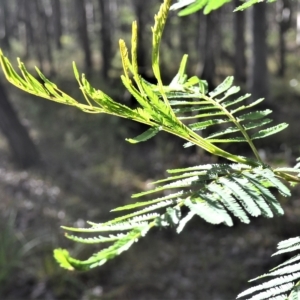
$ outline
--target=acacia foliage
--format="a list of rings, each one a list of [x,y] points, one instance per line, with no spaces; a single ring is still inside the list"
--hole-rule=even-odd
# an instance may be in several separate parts
[[[82,228],[62,227],[67,231],[66,237],[76,242],[88,244],[99,244],[108,243],[110,245],[84,260],[74,259],[66,249],[54,249],[54,256],[61,266],[69,270],[86,270],[102,265],[127,250],[154,227],[175,227],[178,233],[182,231],[187,223],[196,215],[211,223],[232,226],[234,218],[248,224],[252,217],[263,216],[269,218],[283,214],[283,210],[275,195],[276,190],[284,196],[291,196],[287,183],[296,184],[300,183],[299,172],[299,163],[293,168],[274,168],[264,163],[255,146],[254,141],[277,133],[287,127],[286,123],[269,126],[271,110],[258,110],[254,108],[264,100],[259,99],[249,104],[244,101],[251,95],[241,95],[239,87],[233,85],[233,77],[227,77],[214,91],[209,91],[207,83],[195,76],[188,77],[185,72],[188,57],[184,54],[178,72],[168,86],[162,82],[159,63],[159,48],[171,1],[165,0],[155,18],[152,42],[152,68],[158,84],[151,84],[139,75],[137,59],[137,24],[133,22],[130,54],[124,41],[120,40],[120,50],[124,72],[121,78],[124,85],[137,101],[139,105],[135,110],[115,101],[105,93],[91,86],[84,74],[80,75],[74,62],[73,67],[75,77],[87,103],[78,101],[64,92],[44,76],[40,70],[36,69],[41,80],[37,80],[19,59],[20,76],[5,55],[0,51],[0,63],[8,81],[27,92],[46,99],[75,107],[87,113],[104,113],[126,118],[149,125],[150,129],[137,137],[126,139],[131,143],[144,142],[163,131],[179,136],[185,141],[184,147],[199,147],[215,156],[225,159],[228,163],[199,165],[193,167],[168,170],[170,176],[154,183],[155,188],[133,195],[132,198],[148,197],[147,199],[114,209],[123,215],[103,223],[87,222],[88,227]],[[241,296],[265,289],[264,294],[259,293],[250,299],[263,299],[292,290],[291,295],[298,295],[298,284],[291,283],[299,278],[298,263],[287,268],[292,275],[280,277],[274,281],[264,284],[245,292]],[[246,157],[227,151],[221,146],[225,143],[247,143],[253,155]],[[279,244],[287,251],[298,249],[299,239]],[[271,272],[267,276],[281,276],[286,268],[281,265],[278,271]],[[210,127],[210,134],[205,136],[201,134]],[[182,207],[188,208],[187,214],[182,214]],[[295,263],[297,257],[285,264]],[[272,299],[286,299],[276,297]],[[204,2],[208,5],[212,2]]]

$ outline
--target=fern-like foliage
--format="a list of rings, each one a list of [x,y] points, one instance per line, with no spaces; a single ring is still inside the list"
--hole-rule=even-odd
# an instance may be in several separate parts
[[[181,11],[177,14],[180,16],[186,16],[193,13],[197,12],[199,10],[203,9],[203,14],[208,14],[212,11],[217,9],[221,7],[227,3],[231,1],[232,0],[178,0],[177,3],[176,3],[171,6],[171,10],[176,10],[181,9]],[[234,11],[242,11],[254,5],[254,4],[262,2],[262,0],[249,0],[244,3],[236,8]],[[276,1],[277,0],[267,0],[268,3]]]
[[[300,298],[300,254],[297,254],[283,263],[269,271],[269,272],[249,281],[252,282],[261,279],[265,279],[269,277],[273,278],[262,283],[250,288],[239,294],[237,298],[251,297],[247,300],[261,300],[265,299],[282,300],[295,300]],[[300,237],[294,237],[280,242],[277,247],[277,252],[273,254],[273,256],[282,254],[286,254],[291,252],[300,250]],[[297,174],[297,177],[300,177],[300,158],[297,158],[297,164],[292,168],[279,168],[274,171],[283,171],[292,174]]]
[[[248,108],[252,108],[263,101],[265,99],[260,99],[247,105],[243,102],[252,95],[248,94],[236,98],[232,96],[239,92],[240,88],[236,86],[232,86],[233,82],[233,76],[226,78],[215,90],[207,94],[203,93],[203,86],[197,77],[193,77],[182,84],[175,84],[182,89],[190,89],[189,96],[185,93],[177,92],[172,91],[166,95],[170,98],[178,98],[175,100],[171,100],[170,102],[178,119],[185,121],[197,120],[195,122],[188,125],[193,131],[202,131],[214,125],[223,125],[222,129],[214,132],[204,139],[213,144],[220,143],[243,142],[247,142],[255,154],[259,161],[259,156],[252,142],[253,140],[263,138],[285,129],[288,125],[284,123],[264,129],[259,129],[263,126],[271,122],[271,119],[265,117],[271,113],[271,110],[255,111],[247,112]],[[255,129],[260,131],[250,134],[248,133]],[[193,145],[192,143],[187,143],[185,147]],[[181,101],[182,96],[186,99]],[[193,97],[195,99],[188,100]]]
[[[154,74],[158,81],[157,85],[150,84],[139,75],[137,60],[137,24],[133,23],[132,30],[131,53],[122,39],[119,43],[124,72],[121,78],[124,85],[140,104],[138,108],[132,109],[115,101],[103,92],[92,87],[84,75],[80,75],[74,63],[74,73],[85,99],[85,104],[66,94],[50,81],[37,69],[40,81],[28,72],[23,63],[19,60],[20,76],[15,70],[7,58],[0,51],[0,62],[6,78],[17,87],[29,93],[64,104],[73,106],[87,113],[105,113],[129,119],[149,125],[151,128],[137,137],[126,139],[132,143],[142,142],[154,136],[162,130],[178,136],[185,140],[185,147],[198,146],[210,153],[228,160],[227,164],[213,164],[170,170],[167,178],[157,181],[154,189],[133,195],[133,198],[152,196],[146,200],[113,209],[124,214],[107,222],[101,223],[88,222],[89,228],[77,228],[63,227],[67,232],[66,237],[76,242],[89,244],[102,243],[111,244],[86,260],[74,259],[66,249],[56,249],[54,253],[56,259],[62,267],[71,270],[86,270],[103,264],[129,248],[153,227],[175,227],[177,232],[181,232],[189,220],[196,215],[213,224],[233,225],[233,218],[249,224],[251,217],[263,216],[270,218],[284,213],[273,192],[277,190],[286,197],[291,194],[282,180],[295,184],[299,183],[299,168],[289,168],[273,169],[262,162],[254,143],[255,139],[263,138],[276,133],[287,127],[285,123],[269,127],[263,127],[272,121],[268,117],[270,110],[248,111],[264,100],[260,99],[250,104],[244,102],[250,95],[238,96],[240,88],[233,85],[233,77],[228,77],[215,90],[208,92],[207,83],[195,76],[188,78],[185,72],[187,61],[187,54],[183,58],[178,72],[169,85],[164,85],[161,79],[159,64],[159,48],[171,1],[165,0],[155,18],[153,33],[152,65]],[[253,152],[253,157],[243,157],[225,150],[220,145],[245,141]],[[189,210],[185,216],[181,214],[182,206]],[[75,233],[89,233],[89,238]],[[205,134],[207,128],[211,129],[213,133]]]
[[[167,171],[173,176],[154,182],[157,188],[131,196],[135,198],[164,192],[164,196],[120,207],[113,210],[119,212],[132,211],[105,223],[96,223],[88,222],[90,228],[78,228],[62,227],[67,231],[83,233],[107,233],[107,236],[99,235],[92,237],[85,238],[78,236],[66,234],[66,237],[74,241],[88,244],[113,242],[112,246],[103,250],[84,261],[74,260],[63,250],[56,250],[55,255],[63,267],[70,269],[86,269],[101,265],[127,249],[136,241],[147,234],[152,227],[164,227],[169,226],[176,227],[178,233],[182,231],[187,222],[196,214],[209,223],[216,224],[222,223],[228,226],[233,226],[232,215],[244,223],[250,223],[250,216],[256,217],[262,215],[269,218],[274,216],[283,214],[283,210],[274,195],[270,192],[270,188],[276,188],[285,196],[289,196],[290,192],[276,177],[271,169],[259,167],[255,168],[240,164],[211,164],[182,169],[171,170]],[[189,213],[182,217],[181,210],[184,206],[189,209]],[[64,257],[63,261],[59,257]]]
[[[269,272],[250,281],[254,281],[259,279],[263,279],[271,277],[272,279],[248,289],[240,294],[239,293],[238,298],[245,297],[250,297],[249,300],[261,300],[265,299],[282,300],[294,300],[300,298],[300,254],[298,254],[283,263],[269,271]],[[297,237],[282,241],[277,246],[278,251],[272,255],[284,254],[300,250],[300,237]]]

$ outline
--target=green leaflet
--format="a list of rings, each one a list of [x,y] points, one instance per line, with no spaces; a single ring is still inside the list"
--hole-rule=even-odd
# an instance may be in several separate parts
[[[242,293],[241,292],[238,296],[238,298],[246,296],[258,291],[262,290],[269,289],[276,286],[290,282],[291,282],[299,278],[300,278],[300,272],[296,273],[294,273],[294,274],[281,277],[274,279],[271,280],[259,285],[248,289]]]
[[[255,187],[261,194],[267,202],[270,207],[271,207],[272,211],[276,213],[277,215],[281,215],[283,214],[283,210],[280,205],[279,203],[271,192],[263,185],[258,177],[250,173],[246,172],[245,171],[244,175]]]
[[[191,119],[206,118],[208,117],[211,118],[215,116],[224,116],[226,115],[225,112],[219,111],[217,112],[213,112],[203,113],[191,116],[185,117],[178,117],[179,120],[187,120]]]
[[[132,139],[130,138],[127,139],[125,140],[133,144],[140,143],[138,142],[143,142],[153,137],[160,131],[160,127],[154,127],[150,128],[146,131],[135,138]]]
[[[211,119],[206,121],[194,123],[189,125],[190,128],[195,131],[198,130],[206,129],[208,127],[213,125],[220,124],[227,122],[226,120],[220,119]]]
[[[262,292],[248,299],[255,300],[262,300],[266,299],[270,300],[271,298],[271,296],[275,296],[286,292],[290,290],[291,290],[294,285],[293,283],[286,283],[288,284],[284,284],[271,288],[264,292]]]
[[[234,12],[241,11],[245,10],[245,9],[249,8],[254,5],[254,4],[259,3],[262,1],[260,0],[249,0],[247,1],[243,4],[237,7],[234,11]]]
[[[245,178],[239,178],[235,177],[234,180],[238,182],[244,188],[246,193],[253,199],[259,208],[263,216],[270,218],[272,218],[274,215],[270,207],[267,202],[264,198],[260,191],[250,182]]]
[[[92,233],[97,232],[108,232],[121,231],[125,231],[130,230],[134,228],[143,226],[147,223],[143,222],[133,222],[127,221],[121,222],[121,221],[126,218],[121,218],[123,219],[117,220],[119,222],[113,222],[111,221],[112,224],[103,223],[92,225],[92,227],[88,228],[76,228],[64,226],[62,226],[62,228],[69,231],[78,232],[83,232],[81,233],[87,232]],[[133,217],[134,215],[130,216],[128,217]],[[116,219],[112,220],[115,221],[115,220]],[[127,216],[126,219],[128,218]]]
[[[262,130],[261,130],[250,137],[254,140],[254,139],[258,139],[266,137],[277,133],[283,130],[288,127],[288,124],[286,123],[281,123],[281,124]]]
[[[219,174],[225,174],[231,172],[245,170],[249,170],[252,168],[248,165],[242,164],[208,164],[204,165],[200,165],[186,168],[174,169],[170,169],[166,171],[171,174],[176,173],[188,172],[193,171],[201,171],[205,170],[206,171],[210,171]]]
[[[172,10],[176,10],[181,9],[181,11],[177,14],[180,16],[186,16],[204,8],[203,14],[209,14],[211,11],[219,8],[230,1],[231,0],[177,0],[177,3],[173,4],[170,9]],[[241,11],[242,11],[258,3],[263,2],[260,0],[248,0],[243,4],[235,8],[234,12]],[[275,0],[269,0],[266,2],[273,2],[277,0]],[[183,7],[188,6],[185,8]]]
[[[183,173],[179,175],[168,177],[164,179],[159,180],[152,183],[152,184],[156,184],[164,182],[173,181],[178,179],[182,179],[192,177],[197,176],[197,182],[205,181],[209,179],[210,179],[206,171],[193,171],[195,172],[191,172]]]
[[[273,254],[274,255],[282,254],[285,253],[293,251],[300,250],[300,241],[299,243],[294,245],[291,247],[285,248],[287,249],[282,249]]]
[[[212,134],[207,137],[207,139],[211,139],[215,137],[222,136],[226,134],[234,133],[235,132],[239,132],[239,129],[236,127],[229,127],[225,129],[224,130],[218,131],[217,132]]]
[[[283,266],[288,265],[300,260],[300,254],[299,254],[295,256],[290,259],[289,259],[283,263],[272,269],[273,270],[275,270],[281,268]],[[278,252],[277,252],[272,255],[272,256],[277,255]]]
[[[294,237],[296,238],[291,238],[287,240],[282,241],[278,243],[278,247],[276,248],[281,249],[288,248],[295,245],[296,244],[300,243],[300,237]]]
[[[253,216],[259,216],[261,213],[259,208],[255,202],[251,197],[250,195],[246,193],[246,192],[241,185],[232,180],[234,178],[231,178],[221,177],[218,181],[223,184],[229,189],[230,189],[232,193],[239,201],[247,212]]]
[[[289,274],[300,271],[300,263],[296,263],[296,264],[285,266],[270,272],[260,277],[262,278],[264,277],[275,276]]]
[[[204,200],[206,203],[210,208],[210,209],[218,214],[222,215],[223,221],[225,225],[229,226],[233,226],[233,222],[231,217],[225,208],[222,202],[218,199],[217,195],[208,193],[204,191],[203,192],[203,188],[198,194],[202,200]],[[194,199],[194,196],[191,198]]]
[[[228,107],[236,104],[243,101],[251,96],[251,94],[245,94],[245,95],[238,98],[234,100],[229,100],[222,103],[222,107],[223,106],[227,108]],[[262,102],[265,99],[261,99]]]
[[[230,143],[243,142],[247,142],[247,140],[245,138],[241,137],[235,137],[233,138],[216,139],[210,139],[208,140],[212,143]]]
[[[263,99],[265,98],[261,98],[253,102],[251,102],[251,104],[246,105],[242,105],[235,109],[230,112],[233,114],[237,112],[240,111],[250,108],[251,108],[255,106],[265,100]],[[252,95],[250,94],[245,94],[250,96]],[[247,96],[246,98],[248,98]]]
[[[169,197],[170,199],[162,201],[156,202],[153,201],[153,204],[149,205],[142,209],[132,213],[114,219],[106,223],[112,223],[119,222],[126,219],[131,218],[133,218],[129,220],[133,220],[137,217],[135,216],[143,217],[144,214],[149,212],[157,210],[162,208],[169,207],[176,204],[181,201],[180,198],[176,197],[177,196],[172,195],[172,197]],[[156,213],[153,214],[156,215]]]
[[[181,0],[177,1],[177,3],[173,4],[170,8],[170,10],[175,10],[180,9],[195,2],[195,0]]]
[[[180,65],[178,72],[172,80],[170,84],[169,83],[169,87],[175,88],[175,89],[179,87],[186,82],[187,78],[187,76],[185,73],[186,66],[187,62],[188,56],[189,55],[185,54],[182,59]]]
[[[228,217],[230,216],[228,215],[224,215],[224,210],[220,210],[216,208],[211,205],[206,201],[204,201],[200,198],[196,199],[192,199],[194,200],[192,202],[189,198],[184,203],[191,211],[193,213],[198,215],[206,221],[213,224],[227,223],[227,225],[232,226],[232,220],[231,223]]]
[[[237,201],[234,197],[232,197],[230,189],[229,189],[225,186],[221,186],[217,184],[213,183],[208,186],[208,190],[216,195],[228,210],[236,217],[240,219],[240,221],[247,224],[250,223],[250,220],[242,207]]]
[[[228,97],[237,93],[240,91],[240,87],[236,86],[233,86],[225,92],[224,96],[220,99],[218,99],[218,101],[219,103],[228,98]]]
[[[125,237],[128,234],[119,234],[115,236],[116,235],[109,235],[109,237],[101,236],[88,238],[84,238],[68,234],[66,234],[65,237],[76,242],[87,244],[92,244],[108,242],[113,242]]]
[[[111,246],[93,255],[92,257],[81,263],[82,265],[85,269],[90,268],[88,269],[93,268],[104,264],[108,260],[112,259],[116,256],[127,250],[136,242],[139,237],[144,236],[145,236],[149,229],[146,225],[145,227],[136,228],[130,231],[129,234],[124,237],[116,242]]]
[[[259,120],[257,121],[249,122],[243,125],[243,127],[247,130],[254,129],[261,126],[265,125],[273,121],[274,120],[270,119],[266,118],[266,119]]]
[[[185,6],[188,5],[187,7],[181,10],[178,14],[180,16],[185,16],[194,13],[199,10],[205,7],[204,12],[204,14],[207,14],[216,9],[222,6],[226,3],[230,1],[231,0],[180,0],[171,7],[172,10],[175,10],[180,9]]]
[[[113,230],[126,230],[129,228],[133,228],[137,226],[139,227],[141,222],[143,226],[143,220],[146,213],[146,220],[150,218],[147,218],[149,215],[151,220],[157,217],[156,213],[148,215],[148,213],[152,212],[161,208],[169,207],[170,206],[175,204],[176,205],[179,200],[177,198],[175,201],[171,200],[161,201],[159,202],[146,207],[140,210],[114,219],[105,223],[95,227],[95,229],[100,228],[101,231],[107,231],[111,228],[113,227],[112,231]],[[108,225],[108,227],[106,226],[104,225]],[[139,220],[141,219],[142,221]]]
[[[199,1],[195,1],[186,8],[179,12],[178,15],[181,16],[185,16],[193,13],[203,8],[207,1],[208,0],[197,0]],[[186,0],[185,2],[187,2]]]
[[[139,202],[132,204],[127,205],[113,209],[112,212],[116,211],[120,211],[134,209],[139,207],[157,203],[162,201],[171,199],[176,198],[180,198],[180,196],[184,193],[181,191],[176,193],[175,193],[162,197],[152,200],[147,201]],[[139,197],[139,194],[137,194],[132,195],[132,199],[133,198]]]
[[[256,173],[262,176],[274,185],[283,196],[290,196],[290,190],[277,178],[275,176],[274,172],[267,168],[262,169],[258,168],[254,170]]]
[[[238,117],[239,121],[251,120],[255,120],[260,119],[268,115],[273,112],[270,109],[266,109],[268,110],[252,112],[242,115]]]
[[[207,105],[207,106],[187,107],[181,108],[177,108],[173,109],[174,113],[178,114],[181,113],[201,111],[218,110],[218,108],[211,105]],[[180,105],[190,104],[192,105],[195,103],[191,102],[187,102],[183,103],[185,101],[175,101],[171,100],[170,102],[171,106]]]
[[[232,86],[233,82],[233,77],[231,76],[229,76],[213,91],[209,93],[209,95],[212,99],[213,98],[223,93],[229,89]]]
[[[61,267],[68,270],[73,271],[74,269],[74,268],[71,263],[70,263],[68,259],[70,256],[68,251],[64,249],[59,248],[54,250],[54,257]]]

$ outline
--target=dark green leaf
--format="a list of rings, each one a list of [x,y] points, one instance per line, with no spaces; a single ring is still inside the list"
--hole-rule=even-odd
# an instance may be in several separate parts
[[[224,123],[228,121],[221,119],[211,119],[206,121],[194,123],[193,124],[189,124],[189,126],[192,130],[196,131],[197,130],[201,130],[213,125],[218,124]]]
[[[247,130],[253,129],[267,124],[273,121],[271,120],[273,119],[269,119],[268,118],[264,119],[257,121],[247,123],[242,126]]]
[[[232,86],[233,82],[233,76],[229,76],[213,91],[209,93],[210,97],[213,98],[223,93],[229,89]]]
[[[280,124],[260,131],[256,133],[251,136],[252,139],[258,139],[266,137],[277,133],[283,130],[288,127],[288,124],[286,123],[282,123]]]
[[[252,112],[239,116],[238,119],[239,121],[250,120],[255,120],[260,119],[272,113],[272,111],[268,109],[267,109],[263,111],[258,111]]]
[[[133,144],[146,141],[151,138],[155,136],[160,130],[160,128],[158,127],[152,127],[140,135],[135,138],[131,139],[131,138],[125,140]]]

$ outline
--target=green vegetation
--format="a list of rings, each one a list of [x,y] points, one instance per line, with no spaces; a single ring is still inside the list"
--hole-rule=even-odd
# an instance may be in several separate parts
[[[23,63],[18,61],[22,76],[18,75],[9,61],[1,51],[0,56],[1,65],[7,79],[17,87],[29,93],[60,103],[76,107],[86,113],[103,113],[125,118],[148,125],[150,129],[137,137],[126,139],[131,143],[145,142],[162,131],[178,136],[185,141],[184,147],[198,147],[227,162],[199,165],[186,168],[168,170],[170,177],[154,182],[155,188],[133,195],[132,199],[150,195],[149,199],[116,208],[112,211],[122,213],[118,217],[103,223],[88,222],[89,228],[62,227],[69,232],[96,234],[96,236],[76,235],[67,232],[66,237],[73,241],[86,244],[113,243],[85,260],[74,259],[66,249],[56,249],[53,254],[60,265],[69,270],[86,270],[102,265],[127,250],[154,227],[175,227],[178,233],[182,231],[187,223],[195,216],[199,216],[209,223],[232,226],[235,219],[248,224],[252,217],[263,216],[269,218],[283,214],[283,209],[275,196],[277,191],[284,196],[290,196],[290,191],[286,184],[297,185],[300,181],[300,162],[292,168],[274,168],[263,161],[255,145],[255,140],[265,138],[279,132],[289,126],[285,123],[269,127],[264,126],[273,121],[267,117],[272,110],[253,110],[263,99],[247,103],[250,94],[240,95],[240,88],[233,85],[233,77],[228,77],[212,91],[208,90],[207,83],[195,76],[189,78],[185,73],[188,55],[183,56],[178,72],[169,85],[165,85],[162,81],[159,63],[159,48],[171,1],[165,0],[156,16],[153,31],[152,68],[158,84],[150,84],[139,74],[137,59],[137,26],[134,21],[132,28],[131,59],[124,41],[120,40],[120,50],[124,72],[121,78],[124,85],[139,104],[139,108],[133,109],[115,101],[103,92],[92,87],[84,75],[80,75],[74,63],[74,73],[86,101],[85,105],[61,90],[38,70],[39,80],[27,71]],[[259,292],[250,299],[298,299],[298,283],[292,284],[300,278],[299,271],[300,265],[294,263],[300,259],[296,256],[262,277],[273,276],[279,277],[246,291],[239,296]],[[221,6],[225,2],[211,3],[197,1],[184,10],[182,14],[191,13],[206,6],[205,14]],[[280,243],[278,254],[300,249],[299,237]],[[246,143],[253,154],[246,157],[228,150],[228,145],[235,143]],[[280,295],[291,290],[290,296]],[[158,197],[151,197],[155,193],[161,193]],[[250,1],[247,6],[251,5],[258,1]],[[182,213],[184,206],[189,212]],[[206,135],[206,128],[211,131]]]
[[[212,10],[215,10],[221,7],[225,4],[231,1],[232,0],[178,0],[177,3],[172,5],[170,9],[173,10],[181,9],[180,13],[179,11],[179,16],[185,16],[196,12],[199,10],[203,9],[203,13],[205,14],[209,14]],[[239,11],[241,11],[250,7],[258,3],[263,1],[259,0],[248,0],[250,1],[246,1],[243,4],[235,8],[234,12]],[[277,0],[275,0],[269,0],[265,2],[273,2]]]

